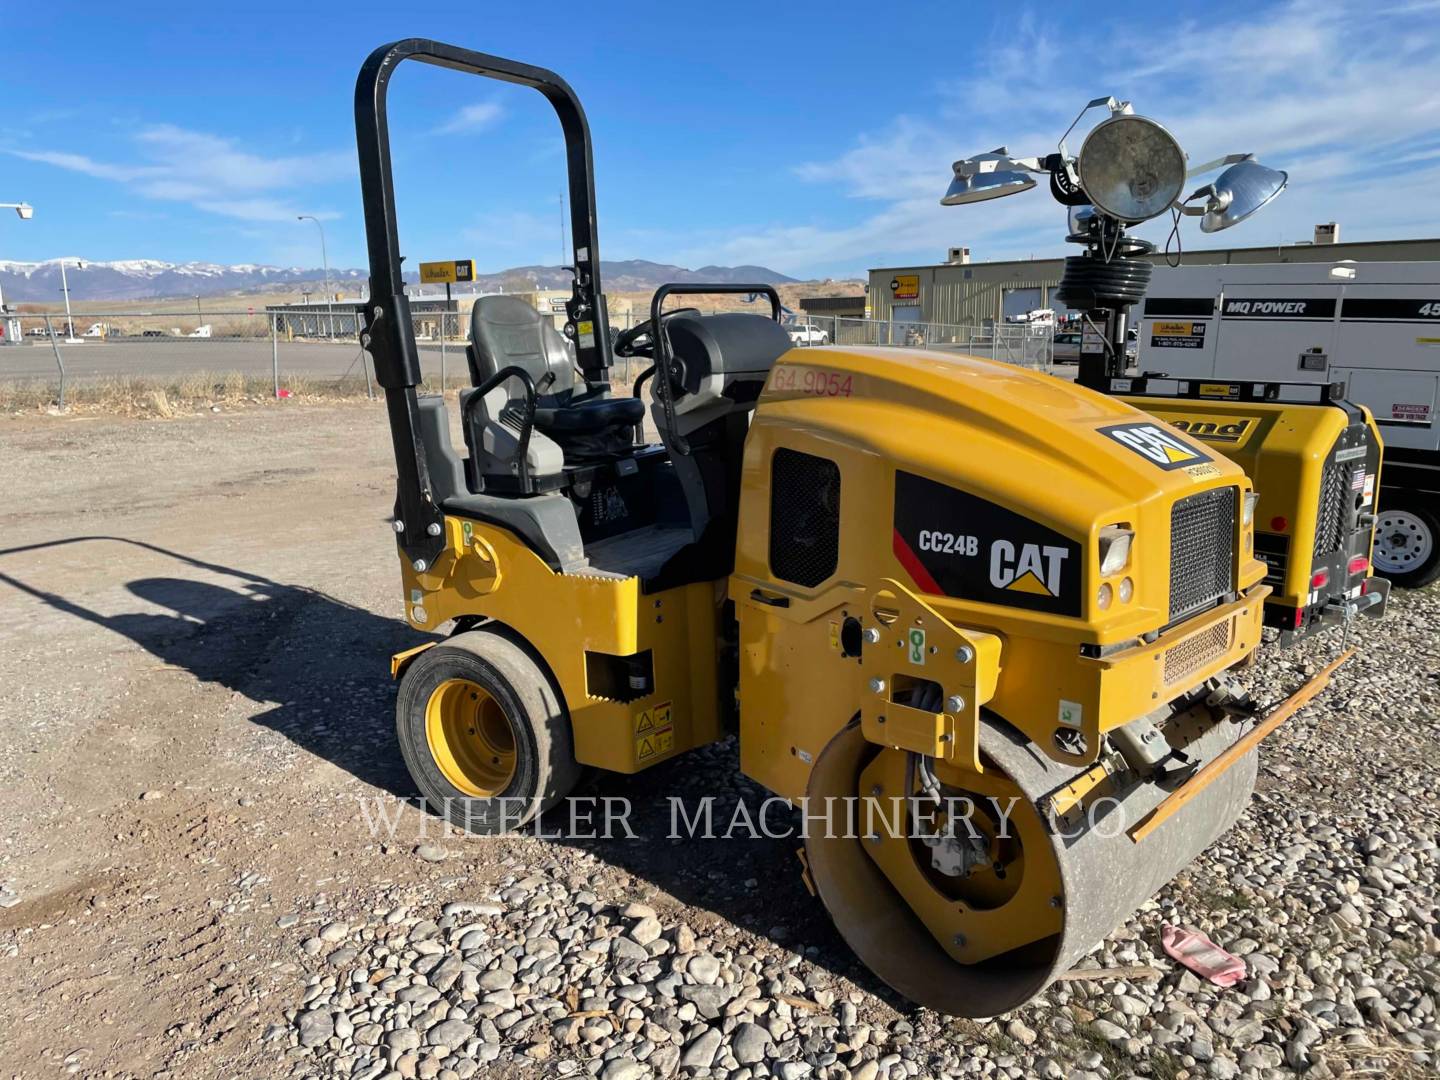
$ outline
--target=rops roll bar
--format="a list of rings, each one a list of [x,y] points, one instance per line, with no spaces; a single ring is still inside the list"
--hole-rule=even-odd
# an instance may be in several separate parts
[[[572,88],[559,76],[549,70],[417,37],[379,47],[365,60],[357,79],[354,105],[360,175],[370,269],[370,298],[362,310],[362,344],[372,357],[378,381],[384,389],[397,467],[397,517],[400,546],[418,570],[428,567],[443,546],[442,513],[434,499],[428,462],[420,439],[415,388],[421,381],[421,367],[402,278],[386,106],[389,81],[399,64],[408,59],[538,89],[554,107],[565,137],[575,278],[567,308],[567,334],[575,342],[577,362],[591,386],[606,390],[611,359],[608,321],[602,297],[596,223],[591,140],[585,114]]]

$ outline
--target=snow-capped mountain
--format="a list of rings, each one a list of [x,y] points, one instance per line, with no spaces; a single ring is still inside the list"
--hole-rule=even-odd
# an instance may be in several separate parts
[[[172,263],[148,259],[97,261],[67,256],[63,261],[72,301],[112,301],[185,297],[286,290],[293,291],[300,285],[320,286],[325,278],[321,268],[279,267],[251,264],[225,265],[198,262]],[[747,282],[782,284],[797,280],[760,266],[725,267],[709,266],[695,270],[643,260],[601,261],[602,282],[609,291],[645,291],[666,282]],[[29,303],[57,304],[62,298],[60,259],[37,262],[0,262],[0,289],[8,306]],[[522,283],[541,289],[568,288],[572,276],[563,267],[532,265],[477,275],[476,285],[482,289],[513,288]],[[362,290],[369,274],[361,269],[330,268],[330,279],[340,292],[355,295]],[[417,281],[417,272],[406,273],[406,281]]]
[[[214,295],[291,287],[301,283],[324,282],[324,270],[298,267],[284,268],[247,264],[229,266],[210,263],[172,263],[149,259],[102,261],[68,257],[63,260],[72,301],[133,299]],[[62,298],[61,259],[38,262],[0,262],[0,286],[7,304],[57,302]],[[331,280],[346,291],[353,291],[352,282],[365,280],[364,271],[331,268]]]

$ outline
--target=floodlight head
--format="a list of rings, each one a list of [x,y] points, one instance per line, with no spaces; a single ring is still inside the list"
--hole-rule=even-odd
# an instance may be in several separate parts
[[[1086,194],[1097,209],[1122,222],[1137,223],[1157,216],[1166,211],[1181,193],[1186,175],[1186,157],[1175,138],[1159,123],[1139,115],[1117,113],[1097,125],[1086,137],[1076,161],[1078,177]]]
[[[1210,197],[1200,226],[1203,233],[1217,232],[1237,224],[1252,215],[1282,192],[1288,183],[1288,174],[1284,171],[1269,169],[1250,158],[1229,166],[1209,187]]]
[[[1007,147],[1001,146],[992,151],[954,162],[952,182],[941,200],[942,205],[958,205],[983,201],[1021,192],[1034,187],[1036,182],[1029,173],[1039,164],[1032,161],[1027,165],[1010,157]]]
[[[1084,204],[1069,207],[1067,217],[1067,223],[1069,234],[1073,236],[1087,234],[1096,212],[1092,205]]]
[[[1025,191],[1035,187],[1036,181],[1032,176],[1017,170],[997,170],[965,176],[955,175],[941,201],[942,205],[951,206],[979,202]]]
[[[18,216],[23,220],[28,220],[33,218],[34,214],[34,207],[26,203],[22,203],[15,207]]]

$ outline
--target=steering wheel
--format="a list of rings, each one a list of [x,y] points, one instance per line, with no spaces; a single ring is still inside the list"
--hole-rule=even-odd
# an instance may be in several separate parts
[[[613,348],[614,354],[621,357],[641,356],[653,357],[652,320],[648,319],[643,322],[620,333],[615,340]],[[701,315],[699,309],[692,307],[684,307],[665,312],[661,316],[662,321],[684,314]]]

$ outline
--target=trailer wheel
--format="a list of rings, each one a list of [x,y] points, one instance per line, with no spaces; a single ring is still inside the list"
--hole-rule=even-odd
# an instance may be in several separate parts
[[[418,656],[402,676],[397,697],[397,734],[407,769],[429,805],[459,829],[489,836],[517,829],[562,799],[579,779],[569,716],[548,674],[519,644],[488,629],[463,632]]]
[[[1377,519],[1372,556],[1375,569],[1399,586],[1412,589],[1423,587],[1440,578],[1440,517],[1434,504],[1411,497],[1398,499],[1381,509]]]

